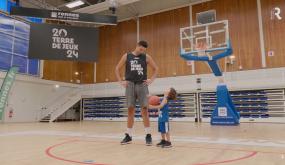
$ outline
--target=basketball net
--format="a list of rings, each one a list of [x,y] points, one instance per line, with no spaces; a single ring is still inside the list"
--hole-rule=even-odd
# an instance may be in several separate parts
[[[204,42],[198,42],[196,45],[196,50],[198,51],[197,55],[198,53],[198,56],[206,56],[207,54],[206,55],[207,44]]]

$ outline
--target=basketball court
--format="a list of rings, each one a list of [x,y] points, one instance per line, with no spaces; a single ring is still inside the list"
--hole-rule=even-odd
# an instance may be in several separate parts
[[[0,0],[0,7],[0,165],[7,165],[128,165],[285,165],[285,52],[283,46],[285,35],[285,1],[279,0],[155,0]]]
[[[180,165],[217,164],[273,164],[280,165],[284,164],[284,147],[285,143],[282,137],[284,136],[283,125],[275,124],[244,124],[235,128],[227,127],[212,127],[207,124],[171,123],[171,127],[173,136],[173,147],[168,149],[163,149],[153,146],[145,146],[144,141],[144,133],[140,124],[136,123],[136,134],[135,139],[132,145],[122,146],[118,143],[121,139],[121,129],[124,129],[124,124],[115,122],[85,122],[83,123],[53,123],[48,126],[44,123],[32,124],[8,124],[1,127],[1,154],[1,162],[7,164],[67,164],[124,164],[128,165],[137,164],[182,164]],[[159,140],[158,135],[153,138]],[[153,123],[154,128],[157,125]]]

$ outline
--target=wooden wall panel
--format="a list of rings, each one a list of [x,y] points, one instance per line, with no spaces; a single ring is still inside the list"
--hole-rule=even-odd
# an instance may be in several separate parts
[[[227,66],[227,71],[238,71],[241,66],[243,70],[257,69],[261,68],[261,55],[259,33],[257,5],[256,0],[215,0],[192,6],[192,15],[193,23],[196,23],[196,13],[205,11],[215,9],[217,13],[217,20],[229,20],[230,35],[236,61],[234,65]],[[151,15],[140,18],[140,38],[149,42],[148,54],[152,56],[160,68],[159,77],[179,76],[191,74],[191,69],[179,55],[179,28],[189,26],[189,7],[182,8]],[[117,26],[104,26],[100,28],[100,51],[96,69],[97,82],[116,81],[114,70],[116,65],[123,54],[134,49],[137,42],[137,25],[135,20],[129,20],[118,24]],[[285,51],[282,45],[283,43],[282,38],[285,38],[284,28],[285,24],[284,20],[285,16],[285,1],[281,0],[261,0],[266,53],[272,49],[275,53],[275,57],[266,57],[268,67],[285,67]],[[94,78],[94,64],[88,63],[83,64],[79,63],[56,61],[45,61],[44,74],[45,79],[69,82],[72,79],[78,78],[72,74],[76,70],[85,72],[82,77],[84,83],[92,83]],[[271,20],[271,16],[272,8],[278,6],[282,9],[283,21]],[[210,71],[207,65],[203,63],[195,62],[195,68],[196,74],[210,73]],[[225,67],[223,59],[220,64],[224,71]],[[124,71],[120,71],[122,76]],[[151,70],[148,74],[151,75]]]
[[[257,4],[256,0],[215,0],[193,6],[193,14],[192,16],[194,24],[196,21],[196,13],[205,11],[215,9],[217,14],[217,20],[229,20],[229,26],[230,36],[233,47],[234,54],[236,58],[235,64],[227,67],[227,71],[238,71],[240,66],[245,70],[253,69],[257,69],[261,68],[261,55],[259,33],[258,19],[257,8]],[[201,62],[197,62],[195,68],[197,74],[208,73],[210,72],[207,65]],[[224,67],[225,65],[223,59],[220,63],[221,68],[225,69]]]
[[[94,74],[95,68],[94,68],[95,63],[91,62],[79,62],[78,65],[78,70],[80,74],[80,76],[79,74],[81,80],[83,84],[90,84],[94,83]]]
[[[131,20],[129,21],[122,22],[115,26],[106,26],[100,27],[100,37],[99,56],[96,69],[96,82],[106,82],[106,80],[111,82],[113,81],[117,81],[115,74],[115,67],[124,53],[130,52],[134,50],[137,42],[137,24],[135,20]],[[121,70],[121,75],[123,76],[124,69]]]
[[[94,83],[94,63],[81,62],[65,61],[46,60],[44,62],[43,79],[56,81],[72,83],[77,83],[76,79],[77,80],[80,80],[82,84],[83,83]],[[79,75],[76,75],[75,72],[79,72]]]
[[[266,56],[267,55],[269,51],[274,51],[274,56],[268,56],[266,57],[267,67],[271,68],[278,67],[284,67],[285,65],[285,52],[284,48],[285,28],[285,1],[283,0],[261,0],[262,15],[265,45]],[[279,7],[281,10],[281,14],[279,15],[283,17],[283,20],[279,20],[274,16],[272,16],[274,7]]]
[[[43,78],[49,80],[59,81],[64,82],[71,82],[72,79],[73,81],[73,72],[77,70],[77,64],[76,62],[68,61],[63,61],[47,60],[49,61],[44,61],[44,67]]]
[[[168,11],[161,13],[156,14],[147,16],[140,18],[140,39],[145,40],[149,43],[149,47],[147,51],[149,55],[153,57],[159,68],[159,77],[165,77],[174,76],[187,75],[191,74],[191,69],[182,58],[181,59],[179,53],[180,47],[180,43],[179,36],[180,28],[183,27],[189,26],[190,22],[189,15],[189,7],[185,7],[179,9]],[[152,73],[149,68],[148,74],[150,77]]]

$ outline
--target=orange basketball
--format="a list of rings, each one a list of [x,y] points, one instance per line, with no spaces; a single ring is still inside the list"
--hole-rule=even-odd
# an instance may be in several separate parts
[[[149,99],[149,104],[151,105],[155,105],[153,106],[158,105],[160,104],[160,98],[157,96],[150,96]]]

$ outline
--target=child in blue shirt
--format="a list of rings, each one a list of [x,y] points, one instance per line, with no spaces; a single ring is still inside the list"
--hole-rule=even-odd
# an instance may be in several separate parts
[[[149,108],[152,109],[157,109],[159,110],[158,125],[158,130],[161,134],[162,139],[161,140],[157,145],[159,147],[167,148],[172,146],[170,139],[169,126],[169,100],[175,100],[176,98],[177,93],[175,89],[173,88],[171,88],[165,92],[164,95],[163,99],[161,99],[161,101],[160,105],[155,106],[151,105],[149,105]]]

